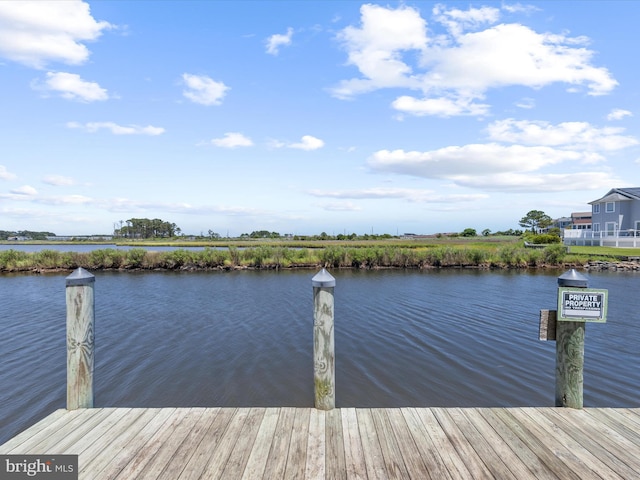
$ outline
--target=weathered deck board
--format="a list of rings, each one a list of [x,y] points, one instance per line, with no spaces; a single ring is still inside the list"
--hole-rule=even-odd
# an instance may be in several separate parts
[[[518,438],[522,443],[523,447],[531,451],[533,455],[537,457],[547,470],[551,472],[558,478],[570,480],[580,480],[580,476],[573,471],[572,467],[564,463],[557,451],[557,440],[553,438],[546,439],[537,437],[533,432],[529,430],[528,424],[521,423],[513,414],[512,409],[494,409],[493,412],[498,419],[506,425]]]
[[[416,411],[421,418],[424,426],[433,442],[436,450],[441,457],[447,470],[453,479],[472,479],[471,473],[469,472],[457,451],[453,447],[447,436],[447,434],[442,428],[435,416],[434,412],[430,409],[417,409]]]
[[[356,412],[361,437],[363,445],[363,452],[366,469],[367,478],[371,480],[378,479],[382,480],[386,478],[386,473],[383,456],[373,420],[369,410],[359,409]]]
[[[169,438],[178,425],[185,419],[190,411],[190,409],[175,409],[170,417],[154,432],[148,436],[137,438],[140,446],[135,455],[131,457],[122,470],[116,473],[113,478],[141,478],[140,473],[153,458],[162,446],[164,441]],[[84,464],[79,462],[79,467],[82,471]]]
[[[306,467],[308,435],[310,409],[296,409],[295,414],[286,467],[284,478],[304,478],[305,471]]]
[[[429,474],[429,479],[434,480],[452,480],[451,473],[447,468],[434,442],[415,408],[404,408],[402,410],[410,432],[416,443],[416,446]]]
[[[244,479],[261,478],[264,473],[272,443],[274,438],[278,420],[279,412],[277,408],[269,408],[265,410],[264,418],[256,435],[255,446],[252,450],[242,477]]]
[[[484,409],[479,411],[480,415],[475,418],[481,418],[485,421],[510,449],[517,459],[513,458],[509,453],[505,454],[505,458],[510,466],[513,465],[514,472],[518,464],[524,465],[526,468],[523,472],[518,474],[518,478],[528,478],[532,473],[538,480],[548,480],[557,479],[557,477],[545,464],[522,440],[509,426],[500,420],[492,409]],[[473,421],[480,421],[479,419]]]
[[[135,440],[139,436],[146,439],[152,439],[163,426],[169,423],[171,418],[175,413],[175,409],[171,408],[166,408],[162,409],[148,409],[149,413],[151,417],[146,425],[141,425],[141,430],[130,429],[121,436],[121,449],[112,457],[103,456],[100,460],[100,464],[96,461],[95,466],[86,472],[83,476],[86,480],[96,479],[107,480],[113,480],[130,463],[133,458],[137,458],[139,454],[143,449],[146,444]],[[89,468],[90,464],[84,464],[85,469]],[[101,472],[98,467],[103,465]]]
[[[636,472],[640,470],[640,458],[633,453],[633,444],[627,444],[627,448],[620,449],[621,444],[626,444],[611,440],[617,433],[607,428],[593,429],[589,421],[589,415],[585,412],[577,413],[570,418],[562,415],[551,410],[546,414],[556,422],[561,429],[565,431],[575,439],[580,439],[581,443],[595,456],[603,459],[608,465],[615,465],[614,470],[624,478],[633,478]]]
[[[640,409],[486,408],[407,408],[391,409],[345,408],[325,412],[308,408],[216,408],[123,409],[103,408],[69,411],[59,410],[0,446],[0,454],[79,454],[80,479],[223,479],[332,478],[358,479],[417,478],[421,479],[506,478],[521,480],[542,478],[619,479],[640,478]]]
[[[201,478],[206,478],[213,479],[222,478],[222,473],[239,437],[245,422],[251,409],[236,409],[234,415],[231,419],[217,447],[210,452],[210,459],[203,472]]]
[[[515,480],[519,477],[510,470],[510,466],[506,461],[504,444],[501,438],[494,436],[491,428],[487,429],[480,423],[480,431],[472,421],[471,418],[477,418],[477,415],[467,416],[459,407],[445,410],[454,424],[457,425],[465,439],[471,445],[478,456],[495,478]],[[515,469],[520,463],[516,462],[511,465]]]
[[[276,427],[274,438],[272,442],[269,456],[267,459],[263,478],[283,478],[286,470],[288,454],[290,447],[291,435],[294,427],[295,409],[287,407],[279,409],[279,415]]]
[[[366,479],[366,471],[364,453],[362,443],[362,438],[359,431],[356,409],[352,408],[341,409],[342,425],[342,429],[344,441],[344,451],[345,463],[343,468],[347,478],[360,479]],[[347,464],[346,459],[350,459]]]
[[[324,457],[326,456],[325,445],[325,411],[313,409],[310,413],[309,433],[307,445],[307,454],[305,474],[304,478],[310,479],[321,478],[326,478]]]
[[[345,455],[344,440],[341,413],[341,409],[334,409],[325,412],[325,455],[333,460],[330,462],[325,462],[325,472],[326,478],[337,479],[346,479],[346,470]]]
[[[445,432],[455,450],[460,455],[472,478],[494,478],[490,470],[476,451],[477,445],[473,445],[465,438],[460,426],[455,423],[447,411],[447,409],[441,408],[432,409],[438,422]]]

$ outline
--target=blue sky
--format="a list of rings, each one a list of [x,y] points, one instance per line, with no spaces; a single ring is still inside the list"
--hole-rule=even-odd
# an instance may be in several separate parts
[[[467,228],[499,230],[518,228],[518,220],[534,208],[556,217],[590,209],[588,202],[600,197],[613,187],[640,187],[640,84],[635,49],[639,44],[640,1],[445,2],[269,1],[4,1],[0,8],[0,230],[49,230],[59,235],[109,233],[124,219],[157,218],[176,223],[186,235],[212,232],[232,236],[259,230],[298,234],[457,232]]]

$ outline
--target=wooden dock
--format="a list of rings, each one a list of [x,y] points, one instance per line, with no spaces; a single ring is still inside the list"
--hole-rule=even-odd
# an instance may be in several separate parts
[[[80,479],[271,479],[454,479],[625,479],[640,478],[640,409],[611,408],[588,408],[581,410],[562,408],[344,408],[327,411],[305,408],[100,408],[56,411],[0,447],[0,454],[79,454]]]

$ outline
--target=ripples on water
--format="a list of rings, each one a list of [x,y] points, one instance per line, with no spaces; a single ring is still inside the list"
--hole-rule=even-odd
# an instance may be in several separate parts
[[[345,271],[331,271],[337,281],[335,292],[336,395],[337,407],[458,406],[554,405],[555,343],[537,341],[539,309],[555,309],[558,276],[562,272],[400,271]],[[274,272],[246,272],[134,273],[101,272],[95,277],[96,329],[95,406],[313,406],[312,336],[313,332],[312,271]],[[57,408],[64,408],[66,400],[65,279],[61,275],[0,276],[0,351],[3,367],[0,372],[0,443]],[[639,406],[640,386],[636,295],[640,274],[590,274],[590,287],[609,288],[609,323],[587,326],[584,399],[587,406]]]

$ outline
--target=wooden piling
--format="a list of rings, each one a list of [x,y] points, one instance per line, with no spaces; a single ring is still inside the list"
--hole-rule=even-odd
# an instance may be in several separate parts
[[[585,322],[563,321],[556,321],[556,384],[555,401],[556,406],[579,409],[583,409],[583,378],[584,358]],[[558,286],[583,289],[588,287],[588,279],[573,269],[558,277]],[[560,297],[560,287],[557,295]]]
[[[321,410],[330,410],[335,408],[335,374],[334,329],[334,295],[335,279],[324,268],[312,278],[313,289],[314,311],[314,380],[315,408]]]
[[[93,407],[94,342],[94,329],[95,307],[94,292],[95,276],[80,267],[66,278],[66,297],[67,315],[66,319],[67,337],[67,410]]]
[[[585,322],[576,322],[558,321],[556,327],[556,406],[583,409],[583,382]]]

